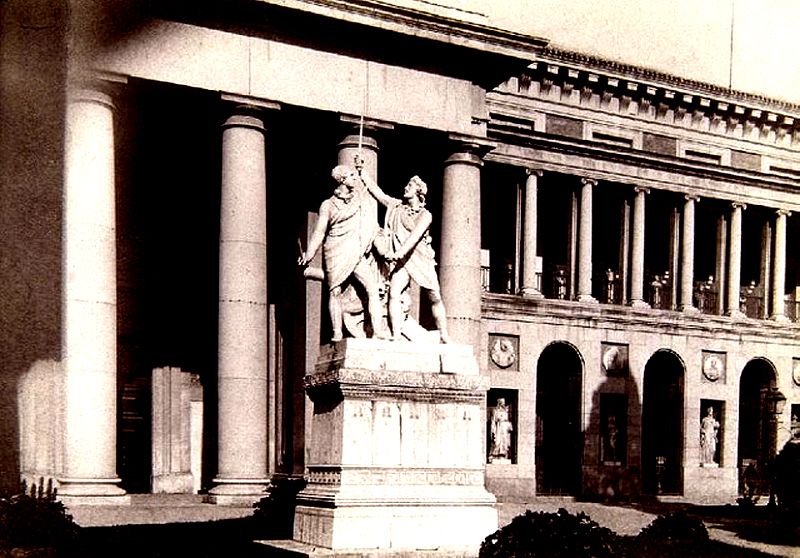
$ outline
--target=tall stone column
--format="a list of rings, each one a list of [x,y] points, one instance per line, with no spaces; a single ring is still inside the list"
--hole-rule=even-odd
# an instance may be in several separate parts
[[[578,272],[578,287],[577,300],[584,302],[598,302],[592,295],[592,271],[593,267],[592,256],[593,199],[593,188],[597,183],[595,179],[583,178],[581,192],[579,223]]]
[[[636,196],[634,200],[632,235],[631,287],[631,294],[630,305],[634,307],[646,307],[650,306],[644,301],[644,262],[645,240],[645,196],[651,191],[647,188],[643,187],[635,187]]]
[[[481,157],[486,148],[477,143],[460,142],[454,153],[444,162],[439,275],[443,299],[448,318],[448,328],[453,343],[472,345],[476,354],[480,354],[481,280],[480,271],[481,227],[480,170],[483,164]]]
[[[786,210],[778,210],[776,213],[775,230],[775,245],[774,266],[772,290],[772,310],[771,319],[778,321],[789,321],[786,316],[784,307],[786,264],[787,218],[791,213]]]
[[[740,307],[741,262],[742,240],[742,210],[746,208],[746,204],[738,202],[733,202],[732,207],[730,227],[729,258],[727,300],[727,310],[726,315],[733,317],[739,317],[743,316]]]
[[[527,178],[525,188],[525,199],[523,233],[523,268],[522,285],[520,291],[523,296],[533,298],[543,298],[542,294],[537,283],[536,268],[538,236],[538,219],[537,210],[538,178],[543,175],[543,171],[534,169],[526,169]]]
[[[222,177],[220,210],[219,285],[218,408],[218,470],[215,487],[210,491],[211,501],[220,504],[252,504],[265,495],[267,483],[267,353],[268,331],[267,280],[267,234],[265,130],[262,118],[255,107],[240,104],[222,126]]]
[[[112,98],[98,89],[74,87],[68,91],[65,137],[65,173],[63,219],[63,325],[62,329],[63,387],[63,460],[59,477],[59,497],[67,504],[92,503],[127,503],[126,492],[119,487],[116,469],[117,388],[117,313],[114,143]]]
[[[680,310],[686,312],[694,312],[698,310],[693,303],[694,269],[695,225],[695,202],[699,201],[699,197],[686,194],[683,215],[682,241],[681,252],[681,273]]]

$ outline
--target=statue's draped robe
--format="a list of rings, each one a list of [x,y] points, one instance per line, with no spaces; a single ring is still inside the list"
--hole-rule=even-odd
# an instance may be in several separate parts
[[[325,273],[329,288],[333,290],[347,280],[364,257],[371,258],[371,248],[378,231],[377,202],[363,187],[353,189],[353,197],[347,201],[335,196],[331,198],[329,225],[326,237],[323,245]]]
[[[431,244],[431,238],[427,231],[418,243],[403,260],[398,262],[398,266],[402,266],[408,273],[412,280],[416,282],[420,287],[432,290],[440,289],[435,267],[435,254]],[[417,221],[427,210],[423,208],[416,214],[408,213],[407,206],[399,202],[388,207],[385,220],[385,228],[389,235],[393,252],[399,250],[405,241],[409,237],[415,226]]]

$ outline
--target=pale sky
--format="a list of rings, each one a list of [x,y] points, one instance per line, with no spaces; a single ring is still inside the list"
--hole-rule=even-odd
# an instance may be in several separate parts
[[[489,16],[490,25],[546,38],[555,46],[702,81],[800,104],[800,33],[800,0],[438,0],[443,3],[481,12]],[[731,58],[731,40],[733,36],[733,54]]]

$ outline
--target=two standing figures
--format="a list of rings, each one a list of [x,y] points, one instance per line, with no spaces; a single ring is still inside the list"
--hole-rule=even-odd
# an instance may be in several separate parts
[[[443,343],[449,342],[445,309],[441,296],[429,230],[433,218],[424,205],[428,186],[418,177],[412,177],[406,186],[402,200],[387,195],[363,170],[363,160],[357,156],[355,168],[341,164],[333,169],[332,176],[337,182],[333,195],[321,203],[318,219],[306,252],[301,254],[298,263],[305,266],[313,259],[319,248],[323,247],[323,265],[330,293],[329,310],[333,331],[332,342],[343,339],[343,287],[351,278],[365,290],[367,301],[367,322],[376,338],[401,339],[406,316],[407,290],[412,279],[427,292],[433,317]],[[382,261],[388,283],[388,333],[383,324],[381,286],[384,280],[378,270],[378,257]],[[386,217],[383,229],[378,226],[377,203],[386,206]]]

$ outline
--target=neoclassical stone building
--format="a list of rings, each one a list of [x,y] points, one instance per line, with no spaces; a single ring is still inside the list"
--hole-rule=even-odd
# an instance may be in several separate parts
[[[792,435],[800,408],[800,329],[797,325],[800,186],[800,107],[550,48],[546,40],[495,29],[479,14],[426,2],[245,0],[226,2],[91,5],[77,2],[69,15],[57,3],[32,15],[5,8],[5,46],[51,45],[27,53],[37,61],[29,90],[11,71],[4,74],[7,105],[17,109],[2,124],[18,141],[4,148],[4,268],[4,363],[3,483],[53,482],[66,502],[122,502],[133,492],[199,490],[220,505],[253,502],[273,483],[304,476],[312,408],[302,385],[330,334],[324,313],[326,294],[318,261],[304,273],[295,263],[308,241],[319,203],[334,190],[329,170],[361,151],[383,190],[398,197],[412,174],[426,180],[442,289],[452,337],[470,346],[491,386],[485,405],[487,422],[500,397],[507,403],[513,427],[509,451],[486,460],[485,485],[500,499],[558,495],[605,499],[660,495],[694,500],[733,501],[741,492],[765,490],[762,467]],[[701,426],[710,409],[716,423],[712,451],[701,452]],[[433,322],[415,293],[412,311],[424,326]]]

